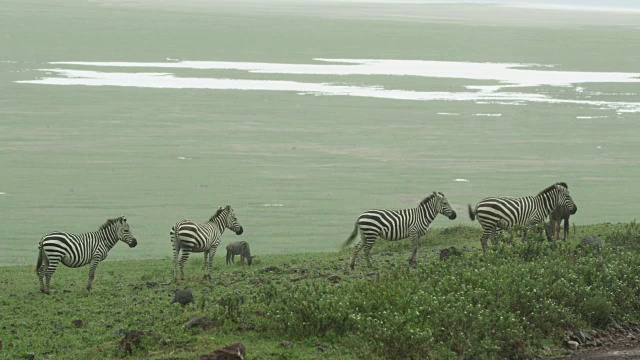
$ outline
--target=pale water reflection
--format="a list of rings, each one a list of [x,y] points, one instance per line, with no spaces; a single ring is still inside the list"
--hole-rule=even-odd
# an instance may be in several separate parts
[[[640,83],[640,73],[566,71],[552,70],[553,65],[535,64],[455,62],[443,61],[349,59],[314,59],[320,63],[306,64],[264,63],[258,62],[184,61],[162,62],[50,62],[55,65],[88,67],[92,66],[125,68],[129,71],[140,68],[177,69],[190,69],[203,70],[204,77],[185,77],[166,72],[108,72],[60,68],[40,69],[50,75],[36,80],[23,80],[18,83],[57,85],[116,86],[156,88],[180,88],[222,90],[288,91],[303,94],[345,96],[426,101],[470,101],[511,105],[521,105],[525,103],[555,103],[584,105],[601,109],[611,109],[620,112],[640,112],[640,102],[635,102],[587,99],[583,95],[585,83]],[[402,77],[406,76],[426,78],[455,79],[496,82],[490,85],[461,85],[461,91],[421,91],[409,89],[387,89],[377,84],[363,85],[345,85],[343,80],[339,82],[308,82],[281,80],[263,80],[216,78],[215,74],[204,70],[231,70],[262,74],[321,75],[324,81],[327,77],[364,76],[368,75]],[[575,98],[554,98],[547,90],[543,93],[537,87],[574,87]]]

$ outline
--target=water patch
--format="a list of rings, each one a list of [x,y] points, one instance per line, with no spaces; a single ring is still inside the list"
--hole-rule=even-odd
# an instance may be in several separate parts
[[[459,182],[469,182],[469,180],[460,178],[457,178],[452,181]]]
[[[159,88],[181,88],[227,90],[290,91],[303,95],[332,95],[427,101],[471,101],[507,105],[520,105],[533,102],[548,103],[579,104],[625,112],[640,112],[640,102],[620,102],[605,100],[557,99],[547,94],[527,92],[521,88],[545,86],[575,87],[576,92],[584,93],[584,87],[576,85],[583,83],[640,83],[640,73],[560,71],[541,69],[553,65],[506,63],[484,63],[408,60],[334,59],[318,58],[314,64],[299,64],[243,62],[197,61],[179,61],[146,63],[128,62],[50,62],[58,65],[115,67],[131,69],[146,68],[216,70],[234,70],[265,74],[312,75],[335,76],[362,75],[411,76],[430,78],[446,78],[488,81],[496,81],[497,85],[466,85],[459,92],[443,91],[391,90],[375,84],[365,85],[352,85],[341,82],[305,82],[281,80],[258,80],[203,77],[179,77],[171,73],[161,72],[105,72],[56,68],[40,70],[51,75],[37,80],[22,80],[17,83],[59,85],[111,86]]]
[[[501,114],[496,114],[486,113],[488,114],[481,113],[477,113],[479,114],[474,114],[474,116],[478,116],[495,117],[500,117],[503,115]]]
[[[453,113],[441,112],[442,113],[437,113],[438,115],[451,116],[458,116],[461,114],[457,113]]]
[[[281,207],[284,205],[282,204],[264,204],[261,206],[268,207]]]
[[[576,116],[576,119],[589,119],[604,118],[608,118],[608,116]]]
[[[7,194],[4,192],[0,192],[0,196],[5,195]]]

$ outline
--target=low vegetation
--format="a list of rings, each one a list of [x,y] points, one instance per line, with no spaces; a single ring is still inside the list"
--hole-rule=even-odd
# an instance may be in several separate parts
[[[29,358],[31,352],[36,359],[84,358],[195,359],[218,348],[240,341],[246,346],[247,359],[352,358],[382,359],[387,358],[464,358],[468,359],[523,358],[535,355],[550,357],[561,352],[564,331],[607,327],[614,320],[620,323],[640,320],[640,226],[635,223],[578,226],[570,241],[548,242],[540,237],[521,242],[516,234],[504,236],[502,242],[485,255],[479,249],[480,228],[468,227],[433,229],[422,242],[416,269],[408,265],[411,241],[391,242],[379,241],[374,248],[375,268],[367,269],[365,260],[357,263],[354,271],[348,271],[349,249],[335,253],[256,256],[252,267],[225,264],[222,257],[215,258],[213,281],[202,281],[202,260],[188,264],[192,276],[177,284],[171,282],[171,259],[101,263],[92,293],[84,289],[88,269],[62,268],[55,274],[50,297],[40,293],[34,267],[0,267],[0,358]],[[171,303],[177,289],[191,289],[194,301],[185,305]],[[588,236],[599,237],[603,245],[582,245],[578,240]],[[126,333],[137,329],[140,342],[123,344]],[[440,260],[439,248],[457,247],[450,257]]]

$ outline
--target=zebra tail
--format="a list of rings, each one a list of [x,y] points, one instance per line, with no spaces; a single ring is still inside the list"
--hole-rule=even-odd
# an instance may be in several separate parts
[[[44,249],[41,247],[43,246],[39,246],[39,253],[35,270],[36,273],[38,273],[39,269],[40,269],[43,263],[43,257],[47,255],[45,254],[44,253]]]
[[[342,246],[342,248],[344,248],[348,246],[353,242],[356,237],[358,233],[358,222],[356,221],[353,232],[351,234],[349,237]]]
[[[470,205],[472,204],[468,204],[468,208],[469,216],[472,221],[474,221],[476,217],[476,210]]]

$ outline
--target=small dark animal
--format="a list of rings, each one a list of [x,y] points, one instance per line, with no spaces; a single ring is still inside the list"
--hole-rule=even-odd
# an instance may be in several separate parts
[[[567,207],[563,205],[559,205],[550,213],[549,218],[549,226],[548,230],[549,236],[553,239],[559,240],[560,224],[564,219],[564,227],[563,240],[566,240],[569,232],[569,219],[571,214]]]
[[[245,241],[239,241],[237,242],[233,242],[227,245],[226,248],[227,252],[226,257],[226,263],[229,264],[231,260],[231,262],[235,263],[235,255],[240,255],[241,264],[244,264],[244,260],[246,257],[248,265],[252,265],[252,259],[256,256],[251,256],[250,251],[249,244]]]
[[[174,300],[170,303],[172,304],[177,302],[181,304],[183,306],[189,303],[193,303],[194,299],[191,290],[188,289],[184,290],[177,289],[175,293],[175,295]]]

